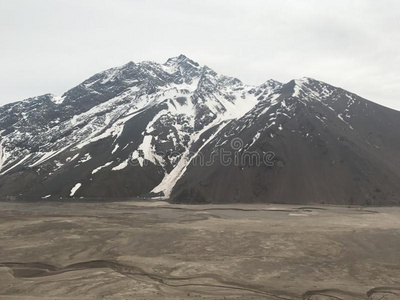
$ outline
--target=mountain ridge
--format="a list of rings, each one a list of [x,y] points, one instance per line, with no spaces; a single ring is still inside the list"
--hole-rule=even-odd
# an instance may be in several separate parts
[[[136,63],[132,62],[97,73],[59,97],[49,94],[31,98],[0,107],[0,196],[33,197],[112,197],[159,196],[178,202],[192,202],[187,195],[195,195],[196,202],[294,202],[297,192],[302,201],[335,203],[388,204],[398,203],[398,187],[393,181],[400,177],[394,167],[399,163],[400,135],[392,130],[400,125],[400,113],[318,80],[306,77],[285,83],[269,80],[258,86],[246,85],[237,78],[220,75],[207,66],[202,66],[182,54],[169,59],[163,64],[147,61]],[[327,188],[323,182],[317,184],[334,196],[324,201],[319,187],[313,187],[311,194],[303,193],[304,188],[295,185],[291,194],[276,190],[280,183],[297,174],[291,181],[302,180],[294,159],[298,154],[286,155],[292,147],[303,151],[300,157],[307,157],[308,165],[313,166],[313,158],[308,156],[307,151],[313,151],[317,139],[321,149],[326,142],[337,150],[329,156],[346,161],[342,171],[331,171],[327,166],[311,168],[315,174],[348,174],[347,180],[355,186],[364,186],[359,192],[364,196],[353,196],[357,191],[336,192]],[[210,154],[223,147],[228,147],[233,137],[240,138],[244,145],[265,152],[274,151],[274,160],[280,167],[247,167],[248,174],[241,176],[237,171],[244,166],[222,167],[218,162],[207,168],[191,165],[201,151]],[[374,181],[379,182],[377,189],[385,193],[384,200],[375,199],[380,196],[370,191],[364,193],[364,187]],[[370,163],[372,169],[364,170],[360,163],[351,170],[350,165],[358,160]],[[247,177],[258,183],[266,174],[269,179],[255,187],[243,179]],[[308,134],[305,140],[292,137],[293,132]],[[280,169],[291,170],[283,176],[275,173]],[[378,174],[374,180],[367,178],[372,170]],[[218,189],[226,190],[226,201]],[[394,178],[386,183],[381,179],[386,177]],[[336,179],[340,187],[348,184]],[[223,180],[217,188],[213,181]],[[378,158],[383,152],[387,159]],[[257,174],[265,168],[267,173]],[[271,180],[270,174],[275,174],[276,178]],[[315,175],[307,174],[315,180]]]

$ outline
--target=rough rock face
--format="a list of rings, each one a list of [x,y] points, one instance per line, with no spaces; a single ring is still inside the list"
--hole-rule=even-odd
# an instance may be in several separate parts
[[[224,127],[202,150],[206,157],[211,157],[213,153],[217,153],[217,163],[222,161],[220,148],[232,153],[244,159],[226,166],[216,163],[206,167],[190,165],[175,187],[172,196],[174,202],[260,202],[358,204],[390,205],[400,203],[400,131],[400,113],[373,103],[343,90],[313,79],[305,78],[289,82],[258,102],[256,106],[242,117]],[[249,158],[249,154],[258,154],[259,158],[268,153],[273,155],[269,157],[271,164],[257,164]],[[239,137],[242,145],[236,152],[231,150]]]
[[[400,112],[383,107],[346,91],[316,80],[305,78],[284,84],[271,80],[257,87],[245,85],[238,79],[224,76],[181,55],[161,64],[151,62],[131,63],[96,74],[60,97],[45,95],[0,107],[0,197],[15,196],[32,199],[51,197],[103,197],[162,196],[181,203],[264,202],[359,204],[400,204]]]

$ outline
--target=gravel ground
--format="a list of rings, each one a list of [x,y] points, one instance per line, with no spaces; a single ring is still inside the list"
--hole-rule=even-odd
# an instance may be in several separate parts
[[[400,208],[365,208],[332,206],[304,207],[289,205],[173,205],[163,202],[77,202],[73,203],[53,202],[26,203],[0,202],[0,299],[319,299],[400,299]]]

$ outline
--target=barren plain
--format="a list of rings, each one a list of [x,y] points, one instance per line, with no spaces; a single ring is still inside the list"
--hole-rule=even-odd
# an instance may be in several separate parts
[[[0,299],[238,299],[374,299],[400,299],[400,208],[366,208],[331,206],[304,207],[292,205],[172,205],[165,202],[132,201],[114,202],[48,202],[32,203],[0,202]]]

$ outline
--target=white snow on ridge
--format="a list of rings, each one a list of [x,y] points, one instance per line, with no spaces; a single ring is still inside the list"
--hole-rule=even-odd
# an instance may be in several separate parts
[[[217,116],[217,118],[200,131],[189,136],[190,140],[186,149],[174,169],[168,174],[166,174],[161,183],[151,191],[155,193],[163,193],[165,198],[169,197],[172,190],[176,183],[186,170],[187,167],[197,154],[189,158],[189,150],[191,146],[203,132],[215,126],[219,125],[218,129],[202,146],[199,151],[212,140],[221,129],[227,125],[228,121],[240,118],[253,109],[258,102],[257,98],[254,94],[244,93],[243,89],[238,90],[233,90],[225,91],[232,99],[232,101],[228,100],[222,93],[213,94],[205,99],[207,107]],[[151,147],[151,137],[145,137],[146,139],[138,150],[143,150],[145,160],[148,157],[154,157],[154,150],[150,151]],[[181,131],[176,127],[179,137],[181,137]],[[194,121],[194,115],[192,119]]]
[[[176,95],[177,92],[180,93],[194,92],[198,87],[198,85],[200,81],[200,77],[195,77],[197,78],[193,78],[191,83],[187,83],[173,84],[168,85],[164,88],[165,87],[160,87],[161,96],[164,98],[171,98]]]
[[[82,156],[78,162],[79,163],[83,163],[88,161],[92,158],[90,154],[91,153],[86,153],[83,157]]]
[[[74,195],[76,192],[82,185],[81,183],[77,183],[71,190],[70,195],[71,197],[74,196]]]
[[[125,168],[129,165],[129,159],[128,159],[124,161],[123,162],[116,166],[111,169],[113,171],[117,171],[121,170]]]
[[[144,159],[144,158],[139,155],[139,151],[135,150],[131,155],[131,157],[129,157],[133,160],[136,160],[137,159],[139,163],[140,166],[143,167]]]
[[[164,159],[159,155],[156,152],[155,147],[152,143],[153,136],[149,135],[145,135],[143,141],[141,145],[140,144],[137,150],[139,150],[143,151],[144,159],[145,159],[151,162],[156,165],[158,164],[162,166],[165,165]]]
[[[208,125],[200,131],[192,136],[186,151],[183,154],[177,165],[175,167],[170,173],[166,174],[160,184],[154,188],[151,192],[156,193],[163,193],[165,198],[169,197],[171,193],[173,188],[180,178],[182,177],[191,161],[197,156],[200,152],[229,122],[225,121],[220,121],[218,119]],[[189,157],[190,153],[190,148],[193,143],[198,140],[202,133],[215,126],[219,126],[216,132],[203,143],[202,147],[191,157]]]
[[[120,70],[124,68],[127,64],[124,65],[119,67],[115,67],[107,70],[103,72],[105,76],[106,77],[102,79],[101,84],[104,84],[110,81],[111,81],[115,80],[115,76],[120,72]]]
[[[279,101],[277,100],[281,95],[278,93],[268,96],[269,97],[265,100],[270,102],[270,105],[269,105],[263,109],[264,110],[260,112],[259,115],[262,115],[266,113],[275,105],[279,103]],[[283,104],[286,105],[286,104],[287,103]]]
[[[24,162],[29,158],[32,156],[30,155],[26,155],[25,157],[20,160],[15,164],[11,167],[1,173],[0,174],[1,175],[3,175],[13,169],[20,165]]]
[[[158,86],[158,91],[153,95],[141,94],[140,87],[136,86],[131,87],[121,94],[105,102],[95,106],[87,111],[53,127],[43,134],[45,140],[39,152],[30,158],[30,167],[35,167],[53,158],[68,147],[72,149],[79,149],[91,143],[110,137],[116,140],[122,132],[126,122],[146,109],[159,104],[167,99],[172,101],[167,101],[168,109],[165,113],[177,115],[182,114],[187,117],[190,126],[194,126],[196,111],[192,98],[203,85],[199,87],[200,79],[202,75],[192,77],[189,81],[179,84],[170,84]],[[213,109],[213,113],[220,115],[223,107],[224,120],[237,118],[243,115],[257,103],[255,97],[246,92],[246,86],[239,83],[231,84],[228,77],[211,75],[207,73],[205,76],[212,76],[208,79],[220,88],[208,94],[204,100]],[[110,69],[104,72],[103,83],[113,80],[125,66]],[[50,141],[61,132],[71,131],[71,133],[51,144]],[[188,132],[176,125],[178,140],[183,138]],[[54,103],[60,104],[65,98],[52,95],[52,99]],[[2,150],[1,164],[4,169],[4,150]],[[186,97],[185,103],[176,100],[180,97]],[[90,82],[83,85],[87,87],[95,82]],[[16,139],[15,135],[11,135],[7,138]],[[149,123],[149,130],[153,129]],[[114,148],[113,153],[118,149]],[[161,66],[160,70],[165,68]],[[216,104],[215,108],[212,103]]]
[[[104,127],[100,127],[86,139],[81,141],[77,146],[76,144],[76,148],[80,149],[87,145],[92,143],[109,137],[113,137],[117,138],[122,132],[125,124],[128,120],[135,116],[138,112],[135,114],[128,115],[120,119],[119,119],[108,128],[104,131]]]
[[[253,95],[249,94],[247,95],[249,96],[244,99],[241,98],[239,94],[238,96],[237,94],[235,102],[233,103],[227,100],[223,97],[219,98],[218,99],[226,109],[227,110],[223,118],[224,120],[233,119],[238,119],[244,115],[254,107],[258,102],[257,98]]]
[[[304,78],[294,80],[295,83],[293,97],[299,97],[303,88],[303,84],[310,82],[307,80],[309,79],[304,77]]]
[[[92,171],[92,174],[94,174],[98,172],[102,169],[107,167],[113,163],[112,160],[111,162],[107,162],[107,163],[97,168]]]
[[[342,115],[343,114],[338,114],[338,116],[337,114],[338,118],[346,124],[348,125],[351,130],[354,130],[354,128],[346,121],[344,119]]]
[[[146,128],[146,132],[150,133],[151,132],[154,130],[153,126],[155,122],[156,122],[164,115],[168,114],[169,111],[166,109],[159,111],[152,120],[152,121],[149,122]]]
[[[116,144],[113,149],[111,153],[112,154],[113,154],[118,150],[119,146],[119,144]]]
[[[53,157],[57,155],[65,150],[71,146],[68,145],[56,151],[43,152],[40,154],[44,154],[43,155],[39,157],[41,158],[34,163],[28,166],[30,167],[34,167],[39,165],[43,163]]]
[[[56,95],[51,95],[51,101],[54,103],[58,105],[62,103],[63,103],[63,102],[65,99],[65,97],[55,96]]]
[[[79,153],[76,154],[72,157],[68,157],[66,160],[66,162],[69,162],[75,160],[79,155]]]
[[[324,120],[322,118],[317,115],[315,115],[316,118],[324,124],[326,124]]]
[[[6,153],[2,145],[2,143],[0,143],[0,170],[1,172],[4,162],[5,164],[6,157]]]
[[[259,132],[257,132],[255,136],[253,138],[251,143],[249,143],[251,144],[246,147],[246,149],[248,149],[258,140],[261,135],[261,134],[260,130]]]

